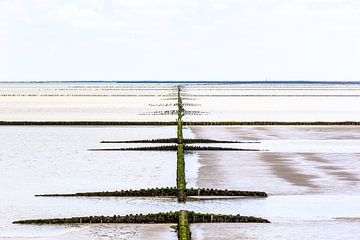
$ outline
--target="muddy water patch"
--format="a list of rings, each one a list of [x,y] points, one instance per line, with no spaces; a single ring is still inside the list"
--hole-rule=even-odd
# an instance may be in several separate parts
[[[294,186],[281,178],[276,176],[265,162],[261,160],[261,155],[264,153],[256,152],[213,152],[199,152],[198,155],[201,166],[199,169],[199,175],[197,181],[196,180],[197,187],[206,188],[228,189],[254,191],[264,191],[270,194],[285,194],[302,192],[307,188]]]
[[[268,165],[277,177],[281,178],[297,186],[311,188],[317,188],[318,186],[314,183],[317,178],[317,176],[304,173],[300,171],[293,167],[292,156],[288,154],[270,153],[263,153],[261,156],[263,161],[267,162]]]
[[[337,177],[338,179],[355,183],[360,181],[360,177],[359,173],[360,169],[360,164],[357,160],[360,156],[359,154],[340,154],[336,153],[330,154],[302,153],[301,155],[308,161],[311,161],[319,163],[319,168],[323,169],[327,174]]]

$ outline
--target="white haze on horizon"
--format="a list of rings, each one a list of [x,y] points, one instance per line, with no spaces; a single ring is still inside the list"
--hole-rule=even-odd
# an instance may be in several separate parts
[[[152,0],[0,0],[0,81],[92,80],[285,80],[315,80],[360,81],[360,1],[354,0]]]

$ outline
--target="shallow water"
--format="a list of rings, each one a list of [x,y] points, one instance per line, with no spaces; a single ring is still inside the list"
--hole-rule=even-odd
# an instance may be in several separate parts
[[[284,84],[247,84],[245,85],[225,85],[211,86],[207,85],[195,86],[188,86],[184,88],[188,103],[196,103],[196,106],[190,106],[186,108],[189,111],[199,111],[203,113],[199,115],[186,115],[184,120],[195,121],[351,121],[360,121],[360,111],[358,107],[360,104],[360,85],[326,85],[298,84],[294,85]]]
[[[327,221],[310,220],[302,221],[291,221],[279,222],[274,222],[270,224],[221,224],[191,224],[192,239],[198,240],[203,239],[219,240],[222,239],[260,239],[258,240],[279,239],[284,240],[291,239],[295,240],[314,239],[326,239],[339,240],[346,239],[355,240],[359,239],[360,233],[359,222],[331,220]]]
[[[169,111],[176,110],[176,102],[177,88],[175,84],[121,84],[120,83],[102,83],[0,83],[0,120],[5,121],[176,121],[176,113],[164,115],[163,111]],[[360,121],[360,111],[358,107],[360,103],[360,84],[347,85],[341,84],[265,84],[211,85],[197,84],[187,85],[183,84],[182,93],[185,103],[193,105],[185,105],[188,114],[184,116],[184,121]]]
[[[176,126],[152,127],[43,127],[0,127],[0,189],[4,194],[0,194],[0,239],[45,239],[52,240],[75,239],[176,239],[176,233],[170,225],[127,225],[35,226],[13,225],[12,221],[21,219],[166,212],[184,209],[199,212],[250,215],[269,219],[272,224],[195,224],[191,226],[193,239],[357,239],[359,235],[360,201],[360,133],[357,126],[227,126],[184,127],[185,138],[203,138],[244,141],[259,141],[259,143],[237,144],[204,144],[204,146],[217,146],[268,150],[261,152],[190,151],[185,155],[187,187],[196,187],[265,191],[270,195],[265,199],[238,198],[234,199],[200,200],[191,199],[185,204],[178,204],[176,198],[54,198],[34,197],[34,194],[51,193],[66,193],[162,187],[174,187],[176,183],[176,152],[151,151],[147,152],[93,152],[87,150],[94,148],[112,148],[146,146],[159,146],[159,144],[101,144],[100,141],[176,138]],[[158,115],[151,112],[174,109],[176,87],[172,85],[146,85],[90,84],[86,85],[70,84],[52,84],[18,85],[1,83],[0,92],[0,120],[19,121],[42,120],[175,121],[176,115]],[[195,85],[183,88],[184,102],[198,104],[193,106],[185,106],[188,111],[201,111],[202,115],[186,115],[185,120],[251,121],[256,120],[306,121],[319,120],[359,120],[360,113],[357,107],[360,94],[359,86],[332,85],[308,86],[299,85],[213,86]]]
[[[257,140],[261,143],[243,144],[203,144],[214,146],[267,149],[263,152],[210,151],[197,153],[198,159],[191,159],[187,161],[197,161],[198,169],[198,178],[191,183],[197,187],[265,191],[271,196],[266,199],[248,201],[254,204],[254,208],[247,212],[248,206],[240,211],[250,214],[257,212],[272,222],[271,224],[192,224],[191,229],[193,239],[356,239],[360,236],[359,219],[360,214],[358,205],[360,194],[360,145],[357,127],[328,127],[324,126],[304,127],[288,126],[282,127],[274,126],[252,127],[243,126],[219,127],[191,127],[192,132],[199,138],[207,138],[242,141],[247,140]],[[231,200],[226,205],[232,207]]]
[[[161,86],[155,85],[128,84],[104,83],[42,83],[22,84],[14,83],[10,84],[0,83],[0,120],[3,121],[176,121],[176,114],[172,115],[162,115],[161,111],[176,110],[176,106],[172,105],[177,101],[172,99],[176,94],[177,90],[175,86],[170,84],[165,84]]]
[[[349,140],[339,139],[331,140],[331,136],[339,136],[343,131],[342,127],[331,128],[319,126],[315,127],[274,127],[262,127],[254,130],[252,136],[260,143],[244,144],[212,144],[212,146],[231,146],[235,148],[245,148],[262,149],[267,151],[256,152],[216,151],[198,152],[199,160],[199,176],[196,184],[200,187],[206,187],[238,189],[248,188],[252,190],[256,189],[275,194],[301,193],[305,192],[330,193],[339,191],[349,193],[358,192],[360,181],[360,142],[356,136]],[[243,141],[242,135],[238,132],[249,132],[255,127],[216,127],[212,129],[208,127],[191,127],[192,131],[200,138],[207,138],[211,136],[215,139],[223,139],[227,136],[233,140]],[[269,140],[269,132],[276,132],[278,134]],[[294,140],[294,135],[302,136]],[[357,130],[353,126],[351,130]],[[290,135],[288,131],[295,134]]]
[[[117,211],[118,206],[107,207],[107,200],[103,198],[100,202],[89,200],[82,202],[77,202],[70,199],[63,199],[35,198],[34,194],[49,193],[69,193],[89,191],[106,191],[128,189],[136,189],[154,187],[172,187],[176,185],[176,152],[96,152],[86,151],[90,148],[103,147],[102,140],[120,140],[175,137],[176,127],[59,127],[0,127],[0,145],[2,146],[0,154],[0,179],[1,191],[5,193],[0,195],[0,239],[10,232],[15,233],[23,233],[28,237],[39,234],[36,227],[31,227],[12,225],[11,222],[17,219],[40,217],[53,217],[61,215],[73,216],[77,214],[84,215],[95,214],[94,209],[108,209],[107,213],[111,215]],[[34,231],[20,231],[24,228]],[[55,232],[62,231],[50,227]],[[49,232],[44,228],[45,235]]]
[[[337,218],[355,218],[360,216],[360,209],[357,204],[360,200],[357,181],[341,179],[341,175],[331,175],[318,177],[313,181],[320,187],[302,186],[289,182],[285,176],[278,175],[271,168],[271,163],[260,155],[273,153],[235,152],[200,152],[186,155],[186,174],[189,187],[201,187],[267,191],[271,196],[266,199],[251,199],[247,198],[226,200],[222,199],[202,201],[190,200],[185,204],[178,204],[175,198],[154,199],[150,198],[53,198],[33,197],[36,193],[69,193],[87,191],[115,190],[175,186],[176,172],[176,152],[89,152],[88,148],[109,146],[114,144],[100,144],[101,140],[119,140],[173,137],[177,127],[1,127],[0,136],[2,148],[0,159],[0,178],[2,190],[8,194],[0,196],[0,239],[9,238],[16,239],[20,237],[45,237],[45,239],[72,239],[93,238],[94,232],[103,232],[101,239],[110,239],[112,232],[130,239],[141,239],[146,228],[127,225],[115,226],[101,228],[96,225],[85,228],[74,226],[34,226],[12,225],[12,221],[22,219],[101,215],[128,214],[173,211],[184,209],[200,212],[251,215],[267,218],[282,228],[285,221],[331,221]],[[287,152],[292,160],[288,165],[307,173],[314,167],[331,166],[337,171],[342,169],[344,173],[353,173],[355,178],[360,177],[353,161],[359,155],[349,154],[317,154],[316,158],[307,158],[299,153]],[[172,229],[164,226],[153,232],[156,236],[177,237]],[[196,225],[192,230],[199,239],[212,233],[202,227],[202,236],[198,235]],[[187,137],[193,137],[196,132],[188,128],[186,132]],[[263,227],[254,227],[255,235],[257,230]],[[344,161],[336,161],[340,156]],[[138,144],[128,144],[134,147]]]

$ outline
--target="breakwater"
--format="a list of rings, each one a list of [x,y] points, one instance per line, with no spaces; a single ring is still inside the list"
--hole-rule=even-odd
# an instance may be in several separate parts
[[[14,221],[13,224],[29,224],[42,225],[71,224],[104,224],[108,223],[129,224],[154,224],[175,223],[179,223],[180,217],[181,215],[181,221],[182,226],[186,226],[186,220],[188,224],[193,223],[261,223],[270,223],[270,221],[266,219],[261,218],[252,216],[232,215],[216,214],[211,214],[197,213],[183,210],[178,212],[155,213],[149,214],[131,214],[123,216],[118,215],[108,216],[97,216],[81,217],[63,218],[41,219],[34,219]]]
[[[175,145],[164,145],[162,146],[138,147],[122,148],[104,148],[88,149],[88,151],[177,151],[179,146]],[[187,145],[181,144],[183,149],[183,150],[194,151],[263,151],[265,150],[255,149],[232,148],[230,147],[221,147],[201,146]]]
[[[175,187],[155,188],[132,190],[110,191],[96,192],[84,192],[69,194],[39,194],[34,196],[39,197],[176,197],[180,194],[178,192],[179,186]],[[183,190],[186,196],[232,196],[255,197],[268,197],[267,193],[263,192],[253,191],[227,190],[202,188],[192,188]],[[179,185],[185,186],[186,188],[186,181],[179,181]]]
[[[122,143],[178,143],[178,138],[166,138],[162,139],[150,139],[130,140],[106,140],[99,142],[101,143],[110,144],[115,143],[113,144]],[[205,139],[186,139],[186,138],[182,140],[184,144],[188,144],[205,143],[261,143],[258,141],[235,141],[225,140]]]

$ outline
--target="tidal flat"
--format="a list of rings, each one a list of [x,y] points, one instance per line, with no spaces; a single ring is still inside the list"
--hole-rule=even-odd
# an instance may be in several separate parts
[[[175,197],[36,197],[37,194],[68,194],[85,192],[133,190],[148,188],[173,188],[177,186],[177,152],[157,150],[149,151],[88,151],[92,149],[111,149],[161,147],[178,144],[179,129],[176,124],[178,116],[178,90],[181,88],[184,121],[276,121],[359,121],[360,111],[357,107],[360,95],[360,85],[322,84],[255,84],[237,85],[173,84],[67,83],[38,83],[20,84],[0,83],[0,122],[64,122],[62,126],[24,126],[14,125],[0,126],[0,239],[47,239],[51,240],[74,239],[177,239],[176,224],[84,224],[62,225],[20,225],[11,223],[16,220],[143,214],[185,210],[206,213],[263,217],[269,220],[270,224],[244,223],[190,223],[191,239],[358,239],[360,222],[360,134],[358,125],[282,126],[205,126],[181,125],[183,139],[198,139],[184,144],[195,147],[184,151],[186,187],[248,191],[262,191],[268,194],[267,198],[212,196],[188,196],[186,203],[179,203]],[[65,125],[75,121],[136,122],[161,122],[170,124],[162,126],[139,125],[119,126],[110,126]],[[221,148],[252,149],[258,151],[222,151]],[[165,139],[164,143],[148,141],[155,139]],[[199,152],[199,147],[208,148]]]

